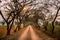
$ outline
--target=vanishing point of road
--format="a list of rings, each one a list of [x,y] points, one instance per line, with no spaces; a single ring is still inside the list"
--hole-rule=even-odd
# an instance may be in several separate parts
[[[21,35],[21,36],[18,37],[18,40],[52,40],[54,39],[49,37],[43,33],[39,34],[42,36],[40,38],[33,29],[31,25],[29,25],[24,31]]]

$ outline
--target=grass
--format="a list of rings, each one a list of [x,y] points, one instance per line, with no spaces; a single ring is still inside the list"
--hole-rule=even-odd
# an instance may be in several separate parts
[[[52,26],[50,25],[48,25],[47,28],[49,30],[45,31],[43,27],[43,29],[40,29],[46,34],[51,37],[55,38],[56,40],[60,40],[60,26],[56,26],[55,24],[54,34],[52,34],[51,30],[52,32]]]
[[[6,36],[7,30],[6,31],[7,27],[6,26],[2,27],[4,26],[0,26],[0,40],[8,40],[12,39],[10,40],[16,39],[19,35],[20,37],[20,35],[25,29],[25,27],[20,29],[20,31],[18,31],[15,33],[14,31],[16,27],[14,25],[12,28],[10,32],[11,35]],[[16,37],[16,38],[15,39],[15,37]]]
[[[53,40],[55,39],[51,37],[46,34],[42,31],[40,30],[42,29],[37,29],[33,27],[33,28],[38,36],[41,38],[43,39],[41,40]]]
[[[3,37],[5,37],[7,32],[7,27],[5,26],[0,26],[0,38]],[[10,34],[13,34],[13,32],[16,27],[14,26],[13,26],[10,32]]]
[[[57,40],[60,40],[60,26],[55,25],[54,32],[54,34],[52,34],[52,25],[50,23],[47,27],[47,31],[45,31],[44,26],[40,27],[40,29],[36,28],[39,30],[37,31],[41,31],[47,35]],[[39,34],[39,33],[38,32],[38,34]]]
[[[0,38],[5,36],[7,31],[6,28],[8,27],[4,27],[0,26]]]

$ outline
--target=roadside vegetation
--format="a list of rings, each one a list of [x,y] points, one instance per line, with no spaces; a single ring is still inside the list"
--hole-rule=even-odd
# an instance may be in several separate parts
[[[2,19],[0,22],[1,26],[0,27],[0,37],[7,35],[5,36],[7,36],[11,34],[15,34],[14,33],[19,31],[23,28],[27,27],[29,25],[34,25],[35,28],[39,30],[41,29],[43,32],[54,38],[57,38],[57,40],[60,40],[60,0],[42,0],[44,1],[40,0],[42,1],[34,0],[21,0],[23,1],[17,0],[11,0],[13,1],[10,0],[8,3],[8,0],[2,1],[4,0],[0,0],[0,5],[1,3],[0,8],[0,16]],[[4,3],[5,2],[7,3]],[[16,26],[16,27],[15,28],[15,26]],[[21,28],[21,26],[22,26],[22,27]]]

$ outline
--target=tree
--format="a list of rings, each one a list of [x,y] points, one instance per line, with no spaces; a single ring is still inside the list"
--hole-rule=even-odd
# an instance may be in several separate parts
[[[58,16],[58,14],[60,9],[60,1],[59,0],[45,0],[44,2],[42,2],[44,6],[45,9],[48,9],[49,11],[51,11],[52,14],[53,14],[53,12],[55,12],[54,15],[55,15],[55,17],[53,17],[53,19],[52,19],[52,26],[53,28],[52,28],[52,33],[54,33],[54,28],[55,28],[54,24]],[[50,9],[51,8],[54,9],[54,11]],[[57,10],[57,12],[55,10]],[[55,14],[55,13],[57,13]]]
[[[10,31],[12,27],[14,20],[14,16],[9,22],[9,19],[11,15],[9,15],[9,16],[6,20],[4,17],[1,11],[0,10],[0,14],[6,23],[7,25],[7,35],[11,34],[10,33]],[[10,14],[11,14],[11,13],[10,12]]]
[[[28,13],[24,12],[25,10],[24,11],[25,6],[30,5],[31,5],[31,6],[35,4],[30,4],[34,2],[34,0],[26,1],[28,0],[24,0],[21,2],[19,4],[17,0],[16,1],[16,3],[15,0],[14,1],[16,4],[15,3],[16,6],[19,5],[21,6],[15,7],[18,9],[16,13],[17,13],[16,18],[16,19],[18,23],[17,28],[18,26],[18,31],[20,29],[20,25],[24,22],[25,15]],[[27,4],[27,2],[28,2],[28,3]]]
[[[53,21],[52,20],[52,24],[53,30],[52,28],[52,33],[54,33],[54,26],[55,28],[54,23],[58,15],[58,13],[60,9],[60,6],[57,11],[56,15]]]
[[[6,14],[8,14],[7,18],[3,16],[5,15],[3,15],[4,13],[3,14],[1,10],[0,9],[0,14],[5,22],[6,22],[7,26],[7,35],[10,35],[10,31],[12,27],[14,20],[16,13],[15,15],[13,10],[12,12],[9,8],[6,7],[7,10],[8,8],[9,12]],[[13,9],[12,5],[11,8]],[[9,5],[9,4],[8,3],[8,5]],[[5,6],[5,5],[4,4],[4,6]]]
[[[56,6],[55,7],[55,11],[56,9],[57,11],[54,18],[53,17],[52,25],[53,29],[52,27],[52,33],[54,33],[54,28],[55,28],[54,24],[58,16],[58,15],[60,8],[59,6],[60,2],[59,0],[55,0],[47,4],[50,5],[52,7]],[[53,3],[52,4],[52,2],[53,2]]]

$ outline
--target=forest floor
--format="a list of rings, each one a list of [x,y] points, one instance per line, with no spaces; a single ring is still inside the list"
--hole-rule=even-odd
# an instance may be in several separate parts
[[[50,37],[41,31],[39,29],[39,31],[35,28],[34,28],[30,25],[24,29],[22,30],[24,31],[20,31],[13,35],[9,37],[8,36],[6,40],[55,40],[55,39]],[[1,39],[4,40],[6,39]]]

